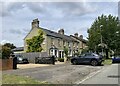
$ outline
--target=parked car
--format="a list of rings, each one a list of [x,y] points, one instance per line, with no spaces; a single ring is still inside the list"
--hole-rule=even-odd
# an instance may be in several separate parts
[[[55,64],[55,57],[53,56],[49,56],[51,57],[36,57],[35,59],[35,63],[38,64]]]
[[[112,58],[112,63],[120,63],[120,56],[115,56],[113,57]]]
[[[71,63],[75,65],[75,64],[86,63],[84,64],[88,63],[86,64],[91,64],[92,66],[101,65],[102,62],[104,61],[102,56],[100,55],[98,55],[94,53],[85,53],[81,55],[76,57],[72,57],[71,59]]]
[[[23,57],[22,55],[15,55],[17,58],[17,64],[19,64],[22,63],[20,64],[25,63],[29,63],[28,59]]]

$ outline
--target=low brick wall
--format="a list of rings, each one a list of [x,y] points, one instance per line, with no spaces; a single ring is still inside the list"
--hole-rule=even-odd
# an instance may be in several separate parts
[[[0,59],[0,70],[8,70],[13,69],[13,59]]]

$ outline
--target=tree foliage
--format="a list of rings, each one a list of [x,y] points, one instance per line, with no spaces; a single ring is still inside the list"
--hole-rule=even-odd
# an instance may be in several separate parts
[[[64,52],[66,57],[68,57],[68,48],[66,47],[64,47]]]
[[[2,46],[2,59],[6,59],[9,58],[11,53],[12,53],[11,48],[10,48],[6,46]]]
[[[4,46],[9,47],[11,49],[13,49],[17,47],[13,45],[15,44],[7,43],[5,43]]]
[[[90,50],[95,51],[98,47],[98,46],[101,42],[101,34],[102,36],[103,43],[107,45],[107,48],[116,52],[120,51],[120,23],[118,17],[110,15],[106,16],[107,15],[100,15],[102,16],[98,16],[98,17],[91,26],[88,30],[89,37],[88,38],[89,41],[88,44]]]
[[[5,45],[1,45],[2,49],[0,49],[0,53],[3,55],[1,55],[0,56],[2,56],[2,59],[5,59],[9,58],[11,53],[14,53],[10,50],[15,48],[17,47],[13,45],[15,44],[7,43],[3,44]]]
[[[43,32],[44,31],[40,30],[39,29],[38,34],[37,36],[33,36],[31,39],[27,39],[26,42],[28,46],[27,48],[27,52],[41,52],[43,49],[41,45],[44,40],[43,36]]]

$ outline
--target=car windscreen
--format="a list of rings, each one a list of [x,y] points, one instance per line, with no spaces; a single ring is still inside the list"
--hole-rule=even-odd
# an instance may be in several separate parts
[[[120,56],[115,56],[115,58],[120,58]]]
[[[24,57],[21,55],[15,55],[15,57]]]
[[[99,56],[97,54],[93,53],[94,56]]]
[[[18,60],[22,60],[24,58],[18,57],[17,58]]]

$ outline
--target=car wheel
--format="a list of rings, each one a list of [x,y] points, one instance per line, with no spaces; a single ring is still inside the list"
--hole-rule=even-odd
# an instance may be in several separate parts
[[[91,63],[92,66],[94,66],[98,65],[98,62],[96,60],[92,60]]]
[[[116,62],[112,61],[113,64]]]
[[[72,64],[73,62],[73,66],[74,65],[78,64],[78,61],[77,60],[73,60]]]

